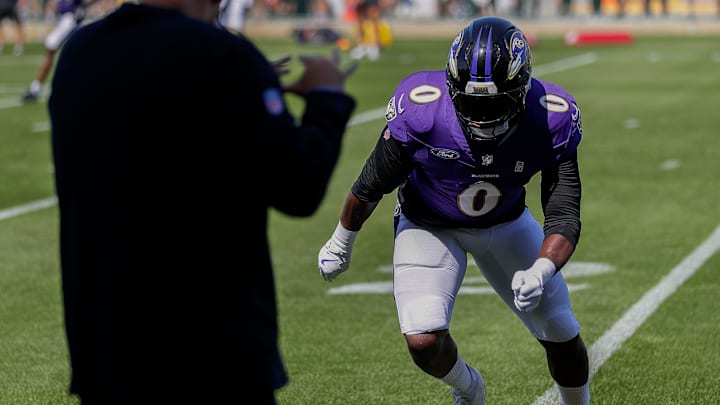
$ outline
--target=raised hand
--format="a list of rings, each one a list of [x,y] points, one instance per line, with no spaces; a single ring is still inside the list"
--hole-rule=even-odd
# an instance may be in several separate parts
[[[303,96],[314,90],[326,90],[343,91],[346,79],[355,72],[358,66],[357,62],[352,63],[347,67],[343,69],[340,68],[340,55],[339,50],[335,49],[332,54],[331,59],[321,55],[302,55],[298,58],[303,64],[305,68],[300,77],[294,82],[284,86],[284,90],[288,92]]]

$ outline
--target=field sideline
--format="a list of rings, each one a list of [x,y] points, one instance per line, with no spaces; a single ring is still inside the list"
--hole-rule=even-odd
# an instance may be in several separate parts
[[[565,35],[568,31],[625,31],[638,35],[681,35],[720,34],[720,18],[705,17],[692,20],[678,16],[661,20],[654,19],[632,18],[619,19],[612,17],[593,19],[586,17],[564,18],[551,17],[536,19],[510,19],[529,35],[545,37],[556,37]],[[402,19],[389,20],[394,38],[453,38],[459,29],[471,21],[470,19],[445,19],[417,21]],[[290,37],[293,28],[314,25],[314,21],[289,19],[267,20],[248,20],[245,33],[252,38],[277,38]],[[341,32],[347,32],[352,29],[352,25],[340,22],[333,22],[327,25]]]
[[[610,16],[594,18],[580,16],[567,18],[551,17],[544,17],[537,19],[511,19],[529,35],[539,37],[555,37],[562,36],[571,31],[608,31],[612,32],[623,31],[638,35],[687,35],[720,34],[720,17],[706,16],[690,19],[680,16],[674,16],[664,19],[648,19],[636,17],[621,19]],[[326,26],[334,29],[343,34],[349,35],[354,27],[351,23],[335,20],[319,23],[310,19],[294,18],[260,18],[249,19],[246,25],[246,33],[249,37],[259,39],[270,39],[291,38],[293,29],[301,27]],[[401,18],[388,19],[391,26],[394,39],[417,38],[452,38],[460,28],[469,23],[470,19],[450,19],[416,20]],[[52,24],[29,21],[26,25],[26,37],[29,42],[40,42],[52,28]],[[13,30],[6,30],[6,37],[12,42],[15,34]]]

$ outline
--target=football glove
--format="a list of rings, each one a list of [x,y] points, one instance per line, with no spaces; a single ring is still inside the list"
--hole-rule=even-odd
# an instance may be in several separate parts
[[[349,268],[353,244],[358,235],[359,231],[352,231],[345,229],[339,222],[333,234],[333,235],[321,249],[318,255],[318,264],[321,276],[328,282],[332,281],[340,274]]]
[[[545,284],[552,278],[556,271],[556,267],[552,261],[546,258],[538,258],[531,267],[526,270],[516,272],[511,283],[511,287],[514,292],[514,303],[517,309],[524,312],[532,311],[539,305],[543,292]]]

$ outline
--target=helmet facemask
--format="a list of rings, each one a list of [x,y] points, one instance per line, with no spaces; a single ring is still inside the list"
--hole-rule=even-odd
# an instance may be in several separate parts
[[[518,121],[520,116],[525,111],[525,98],[529,86],[506,92],[494,94],[474,94],[466,92],[451,91],[451,97],[462,128],[468,138],[475,141],[499,141],[501,136],[507,134],[511,127]]]

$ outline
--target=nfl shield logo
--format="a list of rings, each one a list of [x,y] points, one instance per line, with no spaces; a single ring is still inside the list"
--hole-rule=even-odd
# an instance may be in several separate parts
[[[484,155],[481,157],[481,161],[483,166],[487,166],[491,164],[493,161],[493,155],[492,155],[486,154],[488,155]]]

